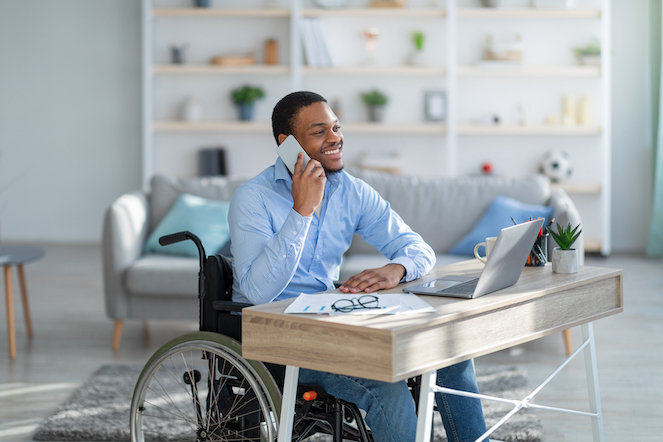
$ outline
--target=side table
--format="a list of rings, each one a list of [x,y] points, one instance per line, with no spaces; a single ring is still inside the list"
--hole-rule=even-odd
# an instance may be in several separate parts
[[[9,355],[10,359],[15,359],[16,355],[15,329],[14,324],[13,297],[13,288],[11,270],[11,266],[16,266],[18,274],[22,300],[25,323],[28,338],[32,338],[33,334],[31,324],[23,264],[25,264],[40,259],[44,254],[44,250],[37,247],[16,245],[18,246],[4,246],[0,247],[0,263],[4,268],[5,291]]]

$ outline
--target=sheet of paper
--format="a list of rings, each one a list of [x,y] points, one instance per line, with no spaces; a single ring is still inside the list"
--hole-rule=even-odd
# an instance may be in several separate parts
[[[384,314],[410,313],[417,312],[435,312],[434,308],[414,294],[399,293],[389,294],[377,294],[379,301],[379,308],[373,309],[362,308],[353,310],[346,313],[334,311],[331,307],[334,303],[340,300],[351,299],[357,299],[365,294],[349,294],[341,293],[337,291],[331,291],[315,294],[307,294],[301,293],[285,310],[286,314],[300,313],[313,314],[328,314],[332,315],[343,314],[363,315]]]

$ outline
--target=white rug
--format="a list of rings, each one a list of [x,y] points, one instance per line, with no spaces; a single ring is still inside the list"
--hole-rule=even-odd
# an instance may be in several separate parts
[[[33,440],[46,441],[129,441],[129,408],[135,383],[142,369],[142,366],[104,365],[50,417],[38,429]],[[525,372],[511,367],[485,367],[477,366],[477,379],[480,391],[484,394],[522,400],[530,391],[527,384],[527,376]],[[542,442],[542,426],[533,409],[522,409],[494,434],[494,439],[509,442]],[[489,427],[510,411],[512,407],[508,404],[486,401],[483,405],[485,418]],[[440,442],[447,441],[438,413],[435,413],[434,440]],[[312,442],[317,441],[332,440],[327,436],[318,435],[306,440]]]

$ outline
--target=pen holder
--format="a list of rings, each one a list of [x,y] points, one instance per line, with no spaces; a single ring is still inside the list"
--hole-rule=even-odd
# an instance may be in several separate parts
[[[547,249],[549,233],[545,233],[537,236],[537,238],[527,259],[526,266],[545,266],[548,260],[548,254]]]

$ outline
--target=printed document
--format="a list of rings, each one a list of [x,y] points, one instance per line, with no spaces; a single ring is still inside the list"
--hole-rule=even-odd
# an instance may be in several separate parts
[[[414,294],[401,293],[375,294],[369,294],[379,298],[379,308],[358,308],[346,313],[332,310],[332,305],[339,300],[355,299],[368,294],[364,293],[341,293],[335,290],[313,294],[306,294],[302,293],[285,309],[284,313],[289,314],[302,313],[340,315],[364,315],[409,313],[434,312],[435,310],[432,306]]]

